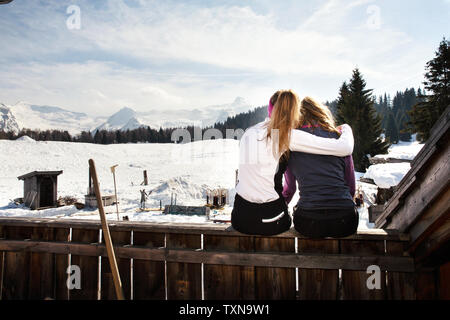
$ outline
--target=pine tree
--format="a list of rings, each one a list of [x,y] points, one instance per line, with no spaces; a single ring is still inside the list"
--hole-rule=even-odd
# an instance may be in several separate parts
[[[394,117],[394,114],[391,112],[388,117],[387,124],[386,132],[386,136],[392,144],[393,143],[398,143],[399,139],[399,131],[397,125],[397,123]]]
[[[424,84],[426,91],[430,93],[429,95],[423,95],[419,97],[423,100],[414,106],[412,110],[409,114],[411,119],[409,124],[411,132],[417,132],[417,137],[421,142],[425,141],[430,137],[430,133],[433,126],[445,110],[450,104],[450,42],[444,38],[440,44],[436,54],[435,58],[430,61],[426,64],[426,71]]]
[[[383,140],[381,136],[383,130],[381,124],[381,117],[376,112],[374,105],[374,100],[371,89],[366,89],[366,83],[358,69],[354,69],[352,78],[348,84],[344,82],[340,89],[340,95],[338,101],[338,110],[337,123],[347,123],[352,127],[355,140],[355,145],[353,155],[356,170],[362,172],[369,166],[369,162],[368,155],[385,154],[389,147],[389,143]]]

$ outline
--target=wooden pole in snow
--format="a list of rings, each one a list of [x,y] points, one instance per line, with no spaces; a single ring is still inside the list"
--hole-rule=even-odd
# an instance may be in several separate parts
[[[147,170],[144,170],[143,175],[144,173],[144,182],[143,182],[146,187],[148,184]]]
[[[115,168],[119,165],[115,165],[110,168],[113,175],[114,183],[115,196],[116,202],[116,206],[117,218],[118,222],[120,219],[119,214],[118,203],[117,192],[116,185],[115,172]]]
[[[93,181],[101,221],[104,238],[111,270],[112,272],[113,278],[116,294],[118,300],[124,300],[123,289],[117,264],[110,234],[109,227],[107,223],[102,201],[94,160],[90,158],[89,163],[90,171]]]

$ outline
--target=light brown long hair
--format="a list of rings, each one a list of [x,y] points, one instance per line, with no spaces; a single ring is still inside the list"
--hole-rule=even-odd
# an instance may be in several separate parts
[[[319,103],[311,97],[305,97],[300,104],[300,126],[309,126],[313,127],[318,126],[325,130],[330,132],[334,132],[340,135],[340,131],[336,127],[334,119],[328,107]]]
[[[297,127],[299,123],[299,99],[296,93],[291,90],[279,90],[271,97],[271,102],[274,106],[272,113],[271,119],[267,127],[267,141],[272,143],[273,154],[276,158],[280,158],[282,155],[289,156],[289,150],[291,130]]]

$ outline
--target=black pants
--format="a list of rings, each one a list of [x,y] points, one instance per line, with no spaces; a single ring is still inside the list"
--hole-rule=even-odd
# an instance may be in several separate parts
[[[234,207],[231,216],[232,225],[234,229],[242,233],[252,235],[259,235],[268,236],[280,234],[290,229],[291,225],[291,219],[288,213],[286,204],[283,198],[270,202],[261,204],[249,202],[237,194],[235,197]],[[267,219],[273,219],[282,214],[284,213],[280,218],[275,221],[269,222],[262,222]]]
[[[359,215],[357,210],[353,206],[348,208],[320,209],[313,209],[297,208],[294,212],[294,228],[302,235],[309,238],[324,238],[328,237],[337,238],[346,237],[355,234],[357,231],[359,220]]]

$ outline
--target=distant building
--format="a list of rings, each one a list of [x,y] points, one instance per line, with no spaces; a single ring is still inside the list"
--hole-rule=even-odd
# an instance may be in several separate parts
[[[57,177],[64,172],[62,171],[34,171],[18,177],[18,179],[24,181],[24,204],[33,210],[48,207],[57,207]]]

